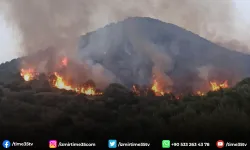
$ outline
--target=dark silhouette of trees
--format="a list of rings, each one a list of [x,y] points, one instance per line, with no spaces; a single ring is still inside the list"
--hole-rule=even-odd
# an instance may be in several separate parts
[[[132,91],[117,83],[109,85],[101,96],[91,97],[81,94],[73,93],[69,91],[57,90],[50,87],[45,81],[40,84],[43,88],[48,89],[44,91],[35,89],[28,83],[21,81],[17,81],[7,84],[2,85],[0,89],[0,117],[1,135],[8,135],[13,134],[22,136],[24,131],[31,135],[46,135],[53,131],[55,135],[62,137],[75,136],[85,138],[104,137],[109,135],[112,137],[135,138],[133,139],[144,138],[160,138],[161,136],[168,135],[172,137],[178,137],[178,135],[185,137],[189,137],[193,136],[201,138],[213,137],[238,136],[247,137],[250,133],[250,81],[248,77],[235,86],[227,89],[220,89],[219,91],[209,92],[204,96],[188,95],[183,95],[178,101],[172,93],[158,97],[152,94],[139,96],[131,92]],[[23,131],[16,130],[20,127]]]
[[[0,86],[0,97],[3,97],[4,95],[4,93],[2,89],[1,88]]]

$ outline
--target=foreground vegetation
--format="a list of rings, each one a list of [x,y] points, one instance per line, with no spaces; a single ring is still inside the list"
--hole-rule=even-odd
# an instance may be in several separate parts
[[[129,90],[118,84],[111,84],[104,92],[102,96],[91,97],[84,95],[78,95],[74,93],[51,88],[46,81],[39,81],[23,82],[21,78],[11,83],[0,85],[0,135],[19,137],[28,136],[32,137],[34,136],[45,137],[50,135],[57,136],[61,138],[85,138],[92,139],[104,137],[109,138],[114,137],[118,138],[137,139],[145,138],[146,139],[152,138],[153,139],[165,137],[180,138],[190,137],[197,138],[216,138],[220,137],[233,138],[237,137],[246,138],[250,135],[250,78],[247,78],[236,85],[235,87],[207,93],[205,96],[196,96],[188,95],[179,100],[175,100],[171,95],[166,95],[161,97],[157,97],[152,95],[147,97],[139,97],[135,95]]]

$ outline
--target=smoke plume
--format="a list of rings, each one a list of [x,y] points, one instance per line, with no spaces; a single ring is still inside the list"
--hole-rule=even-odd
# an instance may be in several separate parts
[[[226,39],[223,41],[229,41],[237,39],[244,42],[250,35],[240,29],[244,29],[243,24],[237,20],[237,14],[231,0],[224,1],[198,0],[190,0],[186,1],[180,0],[136,0],[138,1],[130,0],[75,0],[45,0],[41,1],[27,0],[0,0],[3,2],[6,12],[7,19],[13,26],[17,26],[22,36],[22,49],[25,54],[47,48],[49,46],[53,46],[60,50],[71,51],[75,50],[80,35],[94,30],[112,22],[125,19],[125,18],[135,16],[145,16],[159,19],[169,23],[172,23],[198,34],[201,36],[213,41],[223,44],[217,40]],[[247,50],[242,50],[239,48],[240,51],[245,51]],[[232,48],[237,49],[237,47]]]

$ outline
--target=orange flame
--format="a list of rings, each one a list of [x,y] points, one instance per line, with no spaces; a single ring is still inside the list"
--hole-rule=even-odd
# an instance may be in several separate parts
[[[164,91],[161,89],[159,83],[158,84],[157,80],[154,80],[152,87],[151,86],[152,92],[153,90],[157,97],[158,96],[163,96],[164,95]]]
[[[60,76],[56,71],[54,74],[56,77],[56,79],[54,83],[54,86],[59,89],[63,89],[69,91],[73,91],[75,92],[84,94],[89,95],[102,95],[102,93],[100,92],[96,92],[96,90],[92,87],[91,86],[85,87],[74,87],[66,82],[67,81],[64,81],[62,76]]]
[[[223,82],[224,83],[219,84],[216,82],[210,82],[211,88],[212,91],[216,91],[222,88],[228,88],[229,86],[228,85],[228,81],[227,80]]]
[[[54,74],[56,77],[55,87],[59,88],[58,89],[73,90],[73,89],[70,85],[66,85],[68,84],[64,82],[62,77],[59,75],[57,75],[59,74],[55,72]]]
[[[34,79],[35,75],[35,73],[33,69],[21,69],[20,75],[22,76],[25,81],[29,81]]]

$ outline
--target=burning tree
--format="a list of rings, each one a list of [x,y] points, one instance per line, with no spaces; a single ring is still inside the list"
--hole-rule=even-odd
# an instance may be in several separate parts
[[[157,97],[158,96],[163,96],[165,94],[164,90],[162,90],[160,86],[158,81],[156,80],[154,80],[153,83],[152,88],[151,86],[152,92],[153,90]]]
[[[76,85],[72,84],[64,79],[62,75],[58,75],[60,74],[56,72],[54,74],[55,78],[52,82],[53,86],[59,89],[63,89],[69,91],[73,91],[77,93],[80,93],[88,95],[101,95],[102,93],[96,91],[95,87],[94,82],[87,81],[87,82],[82,85]]]
[[[47,79],[52,86],[53,87],[60,89],[71,91],[88,95],[101,95],[102,93],[97,90],[96,91],[95,85],[93,81],[88,81],[83,84],[79,83],[74,83],[75,80],[73,80],[69,77],[67,75],[68,59],[67,57],[63,57],[60,62],[58,70],[60,70],[52,73],[48,73],[47,75]],[[35,72],[35,69],[21,69],[20,74],[23,77],[24,81],[30,81],[38,77],[38,73]]]
[[[211,89],[212,91],[216,91],[222,88],[228,88],[229,87],[228,82],[227,80],[222,83],[218,83],[214,81],[212,81],[214,82],[210,81]]]
[[[28,68],[30,69],[21,69],[20,74],[22,76],[25,81],[29,81],[33,80],[36,76],[37,74],[34,69]]]

